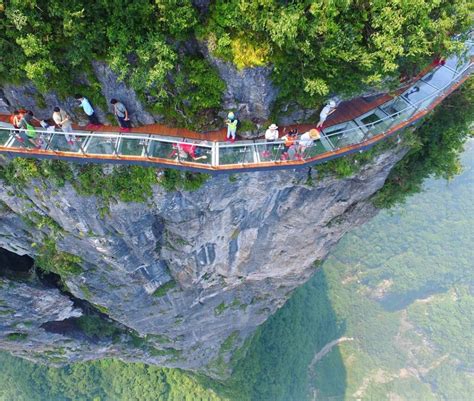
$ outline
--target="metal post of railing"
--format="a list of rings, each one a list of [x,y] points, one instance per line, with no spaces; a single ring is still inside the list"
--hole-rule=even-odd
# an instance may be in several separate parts
[[[147,139],[143,139],[143,143],[142,145],[144,148],[144,152],[147,159],[150,159],[150,156],[148,151],[148,147],[151,142]]]
[[[112,143],[114,150],[115,155],[117,158],[121,158],[120,157],[118,153],[118,150],[119,136],[118,136],[115,138],[111,137]]]
[[[77,143],[83,155],[87,156],[87,155],[83,147],[82,143],[83,142],[78,140]],[[85,137],[87,138],[83,141],[85,142],[88,137]]]
[[[44,150],[50,149],[51,148],[51,144],[53,136],[55,135],[54,131],[48,136],[50,137],[46,140],[47,144],[47,145]],[[56,152],[53,150],[56,154],[58,152]]]
[[[212,142],[211,153],[211,166],[213,167],[217,167],[219,164],[218,158],[219,154],[219,144],[216,140],[216,142]]]

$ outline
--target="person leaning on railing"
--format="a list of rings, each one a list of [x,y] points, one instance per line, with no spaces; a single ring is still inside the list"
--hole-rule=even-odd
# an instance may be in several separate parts
[[[298,130],[299,129],[296,128],[292,129],[285,135],[280,139],[284,141],[284,150],[282,155],[282,159],[285,160],[289,160],[287,159],[293,160],[295,156],[296,152],[297,142]]]
[[[25,139],[21,136],[20,125],[21,118],[23,117],[23,113],[22,113],[18,110],[14,110],[13,114],[10,117],[10,122],[13,126],[15,130],[12,130],[12,134],[19,143],[23,145],[25,141]]]
[[[32,110],[27,110],[22,117],[18,127],[25,131],[20,131],[26,134],[26,138],[31,143],[38,149],[41,147],[40,140],[37,133],[35,128],[33,125],[33,120],[40,122],[40,120],[34,117]]]
[[[298,142],[297,157],[300,158],[304,158],[304,153],[306,149],[312,146],[315,140],[320,139],[320,131],[314,128],[309,131],[303,134],[300,138]]]

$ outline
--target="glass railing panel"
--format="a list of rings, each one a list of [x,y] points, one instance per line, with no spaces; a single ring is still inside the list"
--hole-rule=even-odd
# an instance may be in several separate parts
[[[411,87],[401,95],[404,99],[409,101],[411,104],[415,104],[419,108],[425,108],[435,100],[435,96],[429,96],[434,94],[438,90],[432,86],[421,81],[419,81]]]
[[[353,121],[349,121],[329,127],[324,129],[324,133],[327,139],[331,144],[334,149],[335,149],[355,143],[360,142],[364,137],[364,133]],[[321,146],[324,146],[323,142]]]
[[[445,60],[445,61],[444,65],[458,72],[466,68],[470,61],[469,59],[469,55],[470,51],[469,52],[460,56],[454,55]]]
[[[0,129],[0,146],[5,146],[6,144],[13,134],[13,130],[7,129]]]
[[[33,136],[28,136],[26,131],[22,129],[12,131],[12,135],[14,139],[11,144],[11,147],[25,148],[30,149],[44,150],[47,148],[53,134],[35,131],[37,135]]]
[[[75,133],[73,134],[68,134],[68,138],[63,134],[55,133],[52,138],[48,149],[51,150],[66,152],[76,152],[80,151],[82,146],[87,138],[87,136],[83,135],[79,135]]]
[[[444,67],[439,67],[441,68],[436,69],[425,75],[422,79],[423,81],[428,83],[434,86],[439,89],[441,89],[449,85],[454,78],[457,73],[448,68]]]
[[[142,156],[144,153],[144,148],[148,143],[148,138],[133,138],[135,139],[127,138],[121,138],[119,146],[118,151],[121,155],[128,156]]]
[[[118,140],[117,136],[95,136],[91,137],[85,150],[86,154],[104,154],[109,155],[114,154],[117,146]]]
[[[311,146],[307,147],[305,147],[302,155],[303,159],[310,159],[323,153],[327,152],[326,148],[323,144],[320,139],[319,140],[315,140]]]
[[[263,162],[279,161],[286,158],[283,155],[286,149],[282,143],[265,142],[267,143],[261,143],[255,144],[255,148],[258,155],[258,159]]]
[[[398,115],[403,112],[411,112],[413,115],[415,108],[409,104],[406,100],[400,97],[398,97],[390,101],[379,106],[386,114],[391,116],[396,119]]]
[[[168,159],[174,159],[178,160],[178,154],[176,150],[176,144],[173,148],[173,143],[167,142],[162,142],[155,139],[150,140],[150,144],[148,150],[148,155],[151,157],[161,158]]]
[[[205,164],[211,164],[212,160],[212,151],[210,146],[204,146],[199,144],[193,143],[179,143],[176,147],[177,151],[179,155],[179,160],[182,162],[191,162]]]
[[[355,119],[356,122],[361,126],[361,130],[365,133],[365,139],[370,138],[383,132],[388,129],[392,121],[383,110],[377,108]],[[359,136],[355,133],[355,138],[357,142],[361,142],[363,140],[356,138]]]
[[[250,144],[240,144],[238,145],[219,145],[219,164],[222,165],[234,164],[253,163],[254,161],[254,147]]]

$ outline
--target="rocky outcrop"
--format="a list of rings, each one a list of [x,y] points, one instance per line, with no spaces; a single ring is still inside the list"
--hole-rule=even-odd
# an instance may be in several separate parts
[[[145,109],[142,104],[138,99],[134,90],[126,86],[124,82],[119,80],[117,76],[105,62],[95,61],[92,63],[94,72],[101,85],[101,91],[109,106],[109,113],[113,112],[112,107],[110,107],[110,99],[115,98],[122,102],[127,108],[132,124],[140,125],[151,124],[161,119],[160,116],[154,116],[147,111]]]
[[[354,176],[346,179],[326,178],[321,180],[313,173],[313,185],[307,185],[307,170],[242,174],[235,177],[219,176],[212,178],[197,192],[166,192],[158,185],[148,202],[132,204],[113,202],[104,214],[104,203],[98,198],[79,196],[70,184],[58,189],[49,182],[34,181],[20,188],[13,188],[2,184],[0,199],[3,206],[0,213],[0,246],[20,254],[35,256],[38,252],[37,244],[52,232],[45,221],[52,221],[61,231],[55,242],[58,249],[78,256],[82,259],[81,272],[64,277],[65,285],[75,297],[87,300],[115,321],[139,334],[153,351],[142,348],[140,352],[107,347],[82,340],[83,344],[76,344],[77,355],[82,347],[88,350],[96,349],[96,358],[114,355],[126,360],[141,360],[145,362],[203,371],[212,376],[225,375],[225,362],[233,349],[241,345],[248,336],[286,301],[293,290],[307,280],[315,270],[314,262],[323,260],[331,249],[347,231],[371,218],[376,212],[368,200],[383,184],[390,170],[405,152],[399,148],[383,153]],[[0,345],[16,354],[26,354],[32,344],[13,340]],[[23,320],[36,320],[32,309],[23,309],[23,302],[12,302],[11,313],[20,313]],[[38,339],[48,350],[55,347],[56,337]],[[56,318],[52,311],[37,323]],[[0,337],[5,337],[10,331],[1,325]]]
[[[5,113],[11,112],[17,108],[23,108],[32,110],[37,118],[46,120],[51,119],[54,106],[58,106],[64,109],[72,116],[74,121],[81,125],[86,125],[88,122],[87,117],[78,106],[78,102],[74,98],[74,93],[64,99],[59,96],[53,91],[45,93],[40,93],[32,83],[27,82],[20,85],[4,84],[0,91],[0,112]],[[96,61],[92,63],[95,77],[99,82],[103,97],[102,105],[94,104],[94,108],[101,122],[108,124],[115,121],[112,108],[110,104],[110,99],[115,98],[121,101],[125,104],[129,111],[132,123],[137,125],[150,124],[162,120],[162,116],[156,115],[154,116],[147,111],[139,100],[134,90],[126,86],[124,82],[120,81],[117,76],[105,62]],[[82,83],[87,83],[88,81],[86,77],[81,77]]]
[[[229,111],[231,110],[237,113],[239,119],[244,119],[251,120],[256,123],[264,123],[270,116],[272,106],[277,96],[278,90],[272,82],[271,77],[272,67],[265,67],[245,68],[241,70],[237,69],[234,64],[222,60],[213,56],[210,52],[205,42],[201,42],[200,45],[201,50],[205,57],[218,71],[220,76],[226,84],[226,89],[223,96],[222,108],[226,111],[221,115],[224,119]]]

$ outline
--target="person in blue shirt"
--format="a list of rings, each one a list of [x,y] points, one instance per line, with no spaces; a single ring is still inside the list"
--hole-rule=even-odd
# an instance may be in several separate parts
[[[87,116],[89,120],[89,124],[88,126],[92,127],[96,127],[101,125],[92,106],[87,98],[80,94],[76,94],[75,99],[79,101],[80,105]]]

